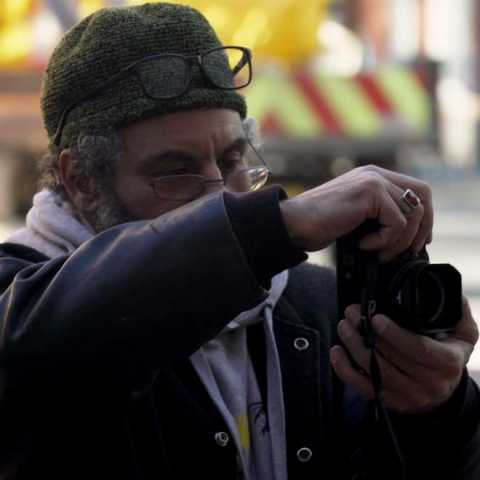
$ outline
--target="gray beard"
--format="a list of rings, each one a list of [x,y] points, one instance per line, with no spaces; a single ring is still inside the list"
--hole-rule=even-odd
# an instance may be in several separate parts
[[[127,208],[114,191],[107,187],[99,187],[93,201],[89,203],[87,210],[83,212],[84,216],[96,233],[99,233],[112,227],[120,224],[130,222],[135,220]]]

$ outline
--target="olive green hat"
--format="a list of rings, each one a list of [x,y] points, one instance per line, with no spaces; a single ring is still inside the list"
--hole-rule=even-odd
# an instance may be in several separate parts
[[[43,83],[41,103],[44,124],[52,144],[62,115],[70,107],[75,104],[67,116],[58,146],[66,148],[81,131],[101,131],[109,127],[122,127],[141,119],[160,114],[195,109],[228,108],[238,112],[243,119],[246,115],[246,104],[244,98],[235,91],[218,89],[207,81],[198,68],[192,68],[192,81],[186,93],[173,99],[157,100],[146,95],[138,76],[126,75],[105,88],[101,87],[124,68],[135,62],[152,55],[169,53],[187,55],[196,55],[214,48],[222,46],[215,32],[203,15],[191,7],[165,3],[153,3],[140,6],[102,9],[82,20],[67,32],[51,56]],[[100,87],[100,91],[86,100],[82,101],[89,92],[94,92]],[[151,80],[159,82],[159,77],[152,71]]]

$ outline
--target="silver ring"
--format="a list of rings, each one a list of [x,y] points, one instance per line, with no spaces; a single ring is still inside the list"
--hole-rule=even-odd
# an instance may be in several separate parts
[[[402,212],[406,215],[412,213],[417,207],[421,205],[421,199],[410,189],[406,189],[400,199],[400,204],[399,206]]]

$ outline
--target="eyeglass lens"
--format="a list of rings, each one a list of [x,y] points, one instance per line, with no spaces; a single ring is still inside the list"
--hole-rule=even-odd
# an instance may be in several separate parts
[[[160,56],[141,63],[137,67],[137,71],[147,94],[155,98],[167,98],[176,96],[182,93],[185,89],[189,80],[189,66],[185,59],[177,56]]]
[[[246,53],[243,50],[235,48],[225,48],[211,51],[204,55],[202,65],[210,80],[217,86],[221,88],[231,88],[234,86],[240,88],[248,84],[250,75],[249,64],[245,57]]]
[[[147,94],[153,98],[164,99],[178,96],[184,92],[190,80],[191,66],[186,58],[173,55],[164,55],[144,61],[137,65],[136,70]],[[245,53],[242,49],[230,47],[210,51],[202,56],[202,67],[209,80],[216,86],[223,89],[240,88],[247,85],[251,77],[250,66]]]
[[[188,201],[193,200],[207,191],[213,191],[223,187],[223,182],[210,182],[200,175],[174,175],[156,179],[152,184],[155,194],[160,198],[168,200],[183,201]],[[241,170],[230,173],[225,179],[225,188],[229,191],[239,193],[258,190],[266,183],[269,173],[267,167],[255,167]]]

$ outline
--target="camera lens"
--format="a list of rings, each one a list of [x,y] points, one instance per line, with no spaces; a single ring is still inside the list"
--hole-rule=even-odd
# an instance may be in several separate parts
[[[389,312],[396,321],[410,330],[427,334],[451,330],[461,317],[461,276],[455,268],[448,264],[430,264],[424,261],[407,261],[394,274],[389,288],[390,300],[390,308]]]
[[[439,278],[430,270],[426,267],[419,275],[417,279],[417,311],[421,321],[425,324],[434,325],[437,320],[444,310],[445,304],[445,292],[442,284]]]

